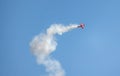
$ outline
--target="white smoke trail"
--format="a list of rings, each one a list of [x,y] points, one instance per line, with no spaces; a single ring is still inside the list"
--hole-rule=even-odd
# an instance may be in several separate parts
[[[61,24],[54,24],[49,28],[48,28],[45,34],[41,34],[36,36],[35,37],[31,42],[30,45],[32,53],[36,56],[38,64],[43,64],[46,68],[46,70],[49,74],[49,76],[65,76],[65,73],[59,62],[59,61],[56,60],[51,57],[50,54],[55,51],[57,44],[57,43],[54,36],[55,36],[55,34],[63,35],[62,34],[69,31],[70,30],[77,28],[78,25],[74,24],[72,24],[68,26],[64,26]]]

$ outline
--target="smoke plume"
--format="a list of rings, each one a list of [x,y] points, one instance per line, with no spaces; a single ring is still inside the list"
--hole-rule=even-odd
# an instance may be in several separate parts
[[[56,50],[57,43],[55,37],[56,34],[61,35],[64,33],[76,28],[77,28],[78,25],[74,24],[72,24],[68,26],[64,26],[61,24],[54,24],[52,25],[47,29],[45,33],[41,33],[40,35],[35,36],[33,40],[31,41],[30,46],[31,50],[33,54],[34,55],[35,55],[37,59],[37,63],[39,64],[43,64],[46,68],[46,72],[50,73],[49,74],[48,76],[65,76],[65,72],[61,66],[60,62],[51,57],[51,56],[50,54]]]

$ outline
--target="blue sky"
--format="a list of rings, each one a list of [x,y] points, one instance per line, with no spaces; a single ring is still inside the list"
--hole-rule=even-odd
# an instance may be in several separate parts
[[[57,40],[58,44],[56,51],[52,54],[53,57],[61,62],[62,66],[65,70],[66,72],[66,76],[120,76],[120,34],[120,9],[120,1],[118,0],[58,0],[4,0],[0,0],[0,36],[1,34],[0,41],[0,72],[0,76],[39,76],[48,75],[45,71],[45,67],[41,65],[37,65],[35,57],[31,54],[30,49],[29,42],[33,39],[35,35],[37,35],[42,32],[46,32],[45,31],[50,25],[55,23],[59,23],[67,25],[73,23],[78,24],[83,23],[87,24],[84,30],[76,29],[64,34],[62,35],[64,36],[57,36]]]

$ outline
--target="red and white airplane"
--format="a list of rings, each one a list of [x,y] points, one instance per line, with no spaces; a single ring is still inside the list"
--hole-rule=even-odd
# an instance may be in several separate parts
[[[81,24],[77,27],[80,28],[84,29],[85,25],[86,24],[81,23],[83,24]]]

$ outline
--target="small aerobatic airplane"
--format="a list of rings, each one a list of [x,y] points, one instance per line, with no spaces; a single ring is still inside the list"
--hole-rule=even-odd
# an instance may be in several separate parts
[[[86,24],[81,23],[83,24],[81,24],[77,27],[80,28],[84,29],[85,25]]]

